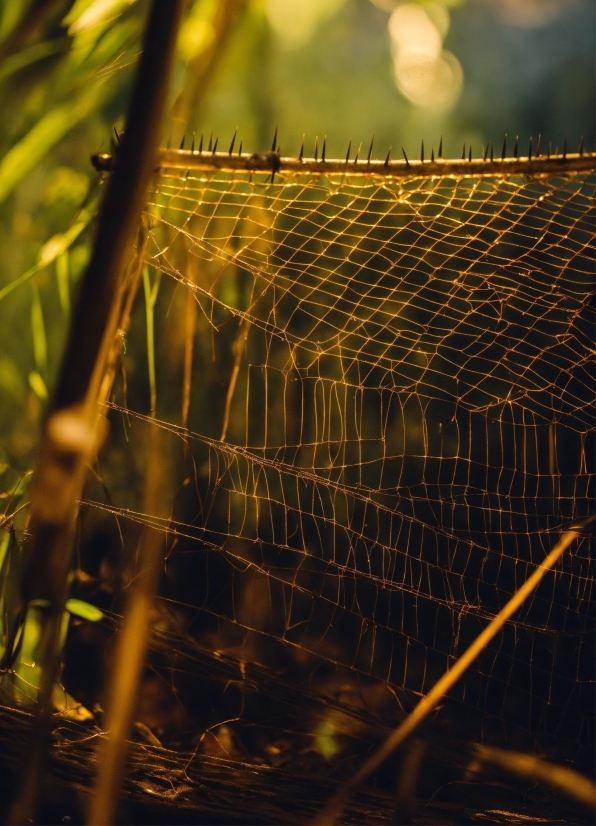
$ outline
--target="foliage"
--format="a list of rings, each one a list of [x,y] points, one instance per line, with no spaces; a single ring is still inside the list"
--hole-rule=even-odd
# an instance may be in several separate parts
[[[26,526],[26,486],[41,418],[55,378],[77,281],[87,263],[102,182],[89,163],[89,154],[112,142],[112,126],[121,127],[147,6],[146,0],[30,0],[24,3],[0,2],[0,90],[10,105],[0,127],[0,242],[3,266],[0,277],[0,494],[5,505],[0,542],[3,660],[15,669],[3,689],[33,699],[38,675],[34,667],[37,623],[34,605],[25,616],[19,596],[20,551]],[[303,0],[299,3],[252,0],[206,100],[189,118],[173,116],[164,139],[179,142],[184,132],[212,132],[226,142],[238,124],[245,149],[267,149],[277,124],[284,154],[297,152],[304,131],[309,142],[329,131],[328,155],[343,156],[348,139],[368,142],[372,131],[380,152],[402,145],[414,156],[421,136],[434,143],[442,133],[450,154],[460,153],[454,137],[476,147],[502,134],[544,135],[543,140],[561,144],[566,129],[573,144],[585,130],[588,145],[594,142],[593,125],[585,115],[593,99],[593,37],[585,23],[591,10],[588,0],[579,0],[551,19],[521,25],[505,0],[492,4],[476,0],[418,4],[442,32],[440,44],[455,55],[463,68],[463,92],[447,108],[418,107],[396,89],[388,23],[398,0]],[[181,296],[174,290],[160,290],[160,271],[146,267],[142,272],[144,307],[139,304],[129,335],[137,345],[123,354],[125,369],[142,371],[148,379],[131,388],[151,411],[177,408],[179,399],[156,399],[157,373],[181,371],[183,344],[181,323],[158,349],[154,329],[164,329],[167,314],[182,319]],[[194,0],[180,33],[180,55],[172,91],[173,105],[193,82],[192,73],[215,37],[213,1]],[[134,562],[110,559],[113,543],[94,576],[97,587],[88,602],[77,578],[62,631],[66,636],[70,613],[85,622],[101,621],[103,613],[90,602],[118,609],[119,587],[131,579]],[[108,487],[131,505],[139,504],[141,471],[128,461],[135,451],[118,442],[106,454],[92,484]],[[204,369],[205,385],[219,381],[207,323],[198,323],[198,367]],[[338,729],[330,716],[314,725],[315,750],[327,760],[336,754]],[[241,308],[248,287],[238,277],[222,286],[224,304]],[[219,436],[221,410],[206,403],[201,410],[203,432]],[[227,331],[229,350],[240,360],[246,340]],[[83,541],[97,542],[92,516],[82,529]],[[144,350],[148,364],[137,363]]]

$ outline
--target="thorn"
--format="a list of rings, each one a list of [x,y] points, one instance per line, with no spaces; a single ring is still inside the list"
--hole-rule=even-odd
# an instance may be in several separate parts
[[[484,151],[483,157],[483,161],[486,162],[487,160],[489,149],[489,144],[487,141],[486,147]]]
[[[361,149],[362,144],[360,143],[357,150],[354,160],[354,165],[356,165],[358,161],[359,156]]]
[[[195,148],[195,133],[193,132],[191,147],[191,154],[194,154]]]
[[[270,183],[273,184],[274,182],[275,174],[275,170],[273,170],[271,176]],[[273,149],[272,151],[274,151]]]
[[[113,127],[114,134],[116,139],[116,143],[119,144],[120,142],[120,136],[115,125]]]
[[[326,142],[326,136],[324,136],[324,140],[321,154],[321,158],[322,162],[325,162]]]
[[[421,162],[424,162],[424,142],[422,139],[421,144]]]
[[[502,152],[502,156],[501,160],[505,160],[506,155],[507,141],[507,134],[505,134],[503,144]]]
[[[392,150],[392,147],[390,147],[387,154],[384,164],[385,167],[389,167],[391,154]]]
[[[563,160],[565,160],[567,152],[567,137],[566,135],[564,139],[563,152]]]
[[[440,159],[442,159],[443,147],[443,139],[441,135],[438,151],[437,156]]]
[[[218,137],[216,137],[213,147],[212,154],[215,155],[217,149],[218,141]]]
[[[532,144],[533,140],[531,136],[530,138],[528,152],[528,160],[531,161],[532,157]]]
[[[237,134],[238,130],[238,126],[236,128],[233,135],[229,150],[229,156],[231,156],[233,151]]]
[[[202,154],[203,148],[203,134],[201,134],[199,146],[199,151],[198,149],[199,154]]]
[[[208,152],[211,152],[212,150],[212,133],[210,133],[210,135],[208,147]]]
[[[584,153],[584,139],[583,134],[580,139],[580,141],[578,149],[578,153],[580,157],[582,157]]]
[[[367,158],[367,163],[370,164],[372,153],[374,142],[374,133],[372,136],[370,145]]]
[[[347,150],[345,160],[346,163],[348,163],[351,149],[351,143],[352,143],[351,139],[350,139]]]
[[[550,158],[552,149],[552,145],[550,141],[549,141],[548,145],[547,158],[551,159]]]
[[[434,154],[434,148],[431,148],[431,163],[434,163],[435,159]]]
[[[516,136],[514,148],[513,152],[513,156],[516,160],[518,157],[518,136]]]
[[[539,157],[540,155],[540,150],[541,134],[539,133],[537,141],[536,151],[535,153],[535,157]]]
[[[167,142],[166,146],[167,147],[165,148],[169,150],[171,147],[172,135],[171,132]]]
[[[181,141],[179,149],[181,152],[184,148],[185,140],[185,135],[184,135]]]
[[[468,161],[471,162],[472,160],[472,147],[470,144],[469,150]]]
[[[315,162],[318,161],[318,136],[315,137],[314,154],[314,158]]]
[[[276,151],[277,139],[278,130],[276,125],[276,127],[274,133],[272,144],[271,151],[274,152]]]
[[[409,167],[410,165],[408,158],[403,147],[402,148],[402,152],[407,166]]]
[[[490,161],[493,162],[494,162],[494,147],[492,142],[491,141],[490,150]]]
[[[242,154],[242,151],[243,145],[241,140],[239,147],[238,154],[239,158]]]
[[[303,133],[301,146],[299,154],[299,160],[303,162],[304,153],[305,133],[304,135]]]

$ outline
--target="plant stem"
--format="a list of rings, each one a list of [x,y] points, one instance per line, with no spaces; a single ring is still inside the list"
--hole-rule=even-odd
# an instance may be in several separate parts
[[[97,447],[99,418],[97,405],[105,369],[121,319],[122,282],[154,169],[183,0],[153,0],[143,50],[118,159],[102,205],[92,257],[81,286],[58,381],[41,438],[31,494],[30,544],[28,548],[24,582],[25,600],[43,600],[47,607],[42,611],[40,657],[42,674],[32,738],[21,775],[22,782],[10,811],[9,823],[28,823],[34,819],[48,751],[52,721],[52,691],[59,672],[61,657],[58,643],[60,622],[67,594],[67,578],[71,562],[74,527],[87,464]]]
[[[342,784],[319,815],[313,820],[313,824],[320,826],[331,826],[337,822],[347,802],[358,787],[405,741],[451,689],[486,646],[496,635],[515,612],[519,609],[547,572],[554,567],[565,551],[580,535],[582,525],[566,531],[541,564],[539,564],[530,576],[449,670],[441,677],[428,694],[423,697],[408,716],[386,739],[377,750],[348,781]]]
[[[107,710],[106,739],[99,745],[98,770],[88,821],[92,826],[107,826],[113,822],[119,789],[122,781],[127,751],[127,743],[133,723],[138,684],[146,653],[154,594],[157,586],[163,555],[164,533],[153,527],[145,526],[138,548],[140,571],[131,591],[117,648]],[[160,449],[160,427],[153,421],[149,424],[143,512],[163,517],[165,509],[163,458]]]

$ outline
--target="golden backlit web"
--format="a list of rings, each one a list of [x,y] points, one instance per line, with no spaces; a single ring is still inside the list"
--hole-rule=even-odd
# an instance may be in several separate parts
[[[157,414],[162,426],[186,441],[188,476],[175,501],[165,571],[163,602],[185,619],[185,633],[212,651],[269,670],[270,680],[341,701],[356,685],[376,715],[393,721],[430,687],[553,546],[559,531],[594,508],[594,247],[593,174],[582,173],[539,178],[463,176],[391,178],[288,173],[210,172],[164,170],[157,176],[146,219],[150,229],[148,283],[163,273],[156,313]],[[450,710],[475,736],[524,748],[538,742],[549,755],[572,760],[589,744],[593,712],[592,623],[593,553],[588,536],[578,543],[454,690]],[[132,434],[150,411],[143,354],[129,354],[128,394],[117,388],[112,406]],[[257,725],[244,704],[229,726],[240,740]],[[131,501],[129,507],[97,502],[93,505],[136,521],[152,521]],[[184,396],[185,336],[194,339],[193,379]]]

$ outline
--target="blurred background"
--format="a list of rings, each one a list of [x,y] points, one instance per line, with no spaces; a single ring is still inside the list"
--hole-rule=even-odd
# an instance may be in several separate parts
[[[379,156],[384,156],[389,145],[417,156],[421,139],[436,146],[442,133],[448,155],[459,157],[464,140],[480,153],[483,143],[490,140],[501,145],[503,133],[519,134],[524,148],[531,134],[560,144],[567,132],[574,146],[583,132],[590,146],[594,137],[594,8],[582,0],[444,0],[437,2],[399,2],[395,0],[265,0],[259,15],[256,5],[212,92],[203,120],[206,126],[228,133],[239,123],[251,146],[268,146],[273,125],[278,124],[282,151],[297,153],[303,132],[312,146],[315,135],[327,134],[332,156],[343,157],[349,138],[368,147],[373,132]]]
[[[201,60],[216,38],[215,0],[190,1],[180,36],[178,61],[165,140],[179,141],[184,133],[214,133],[226,148],[236,127],[245,152],[268,150],[277,126],[282,154],[297,154],[304,133],[307,155],[313,152],[315,136],[327,136],[327,157],[344,156],[349,140],[367,150],[374,133],[374,155],[383,158],[389,147],[418,157],[422,138],[429,153],[443,135],[444,156],[459,157],[464,143],[478,155],[488,140],[501,148],[504,133],[509,133],[509,152],[516,134],[525,153],[529,137],[560,148],[566,135],[573,150],[583,134],[586,148],[594,147],[594,6],[591,0],[440,0],[409,2],[398,0],[251,0],[237,3],[239,21],[201,103],[189,109],[188,101],[199,99],[196,88],[180,107],[181,93],[201,82]],[[109,151],[113,124],[121,129],[147,7],[146,0],[5,0],[0,3],[0,83],[4,115],[0,124],[0,466],[28,467],[40,414],[61,352],[72,287],[88,259],[98,180],[88,157],[102,147]]]

